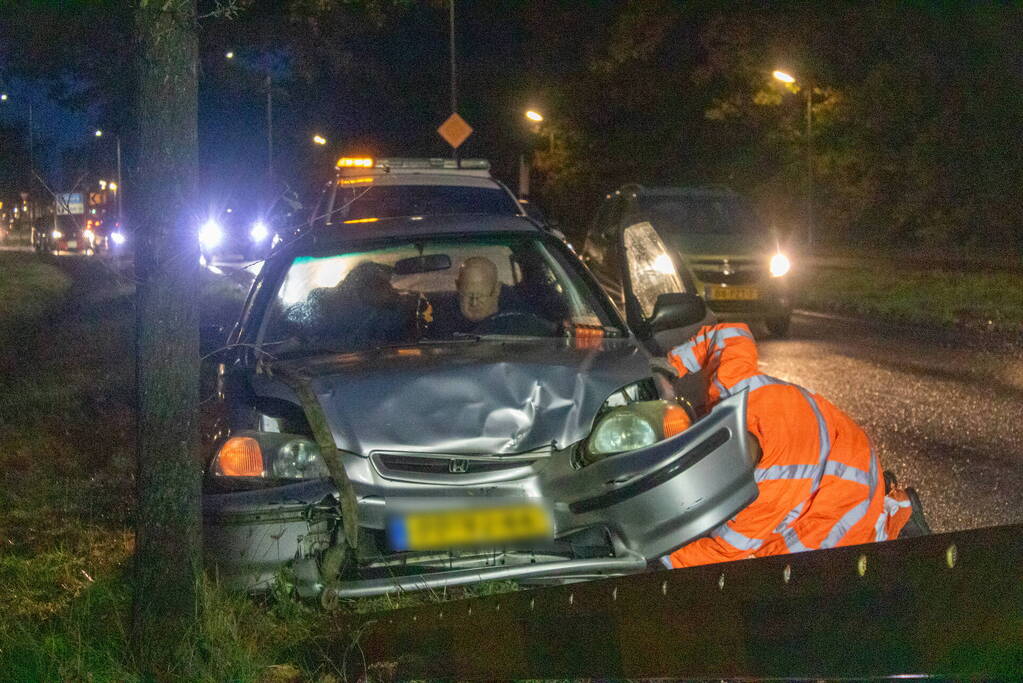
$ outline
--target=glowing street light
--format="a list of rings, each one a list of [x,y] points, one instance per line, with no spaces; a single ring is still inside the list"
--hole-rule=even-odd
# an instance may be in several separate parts
[[[530,120],[538,123],[543,121],[544,117],[538,112],[534,110],[529,110],[525,112],[526,119],[527,118]]]
[[[312,141],[316,144],[321,146],[326,145],[327,141],[325,137],[318,134],[313,136]]]
[[[5,93],[0,93],[0,101],[7,101],[8,97],[9,96]]]
[[[775,79],[785,83],[795,83],[796,79],[791,75],[783,71],[775,70],[772,75]]]
[[[225,53],[225,58],[229,60],[233,59],[235,56],[235,52],[230,50]]]
[[[102,137],[103,135],[103,131],[99,129],[97,129],[94,134],[96,138],[97,137]]]

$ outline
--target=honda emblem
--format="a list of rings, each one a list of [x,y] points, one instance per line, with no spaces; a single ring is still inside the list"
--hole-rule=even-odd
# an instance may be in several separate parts
[[[449,473],[455,474],[468,472],[469,464],[467,459],[450,459],[448,465]]]

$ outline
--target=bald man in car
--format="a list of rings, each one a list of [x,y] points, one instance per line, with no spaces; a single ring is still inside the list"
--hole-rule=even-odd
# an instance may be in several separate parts
[[[460,312],[466,321],[475,324],[497,313],[500,308],[502,289],[495,264],[487,257],[471,257],[463,262],[456,280]]]

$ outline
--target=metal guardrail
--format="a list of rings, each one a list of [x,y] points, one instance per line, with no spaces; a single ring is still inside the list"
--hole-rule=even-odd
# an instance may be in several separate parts
[[[691,678],[852,678],[925,675],[944,677],[998,679],[1023,677],[1023,525],[992,528],[579,583],[359,616],[341,616],[330,655],[356,678],[384,679],[433,678],[478,679],[607,677],[624,678],[680,677]]]

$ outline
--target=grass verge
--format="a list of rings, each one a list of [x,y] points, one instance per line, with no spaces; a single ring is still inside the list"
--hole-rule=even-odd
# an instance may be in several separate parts
[[[864,263],[860,266],[828,267],[825,263],[805,275],[800,285],[800,306],[814,310],[842,313],[901,323],[950,328],[958,328],[1016,334],[1023,332],[1023,276],[1009,272],[902,269],[890,262]]]
[[[132,290],[114,279],[110,271],[89,260],[61,262],[74,279],[52,266],[18,255],[18,269],[0,270],[0,288],[16,291],[5,275],[27,278],[35,292],[47,286],[57,299],[34,301],[28,309],[49,314],[71,286],[69,306],[21,341],[23,350],[12,372],[0,374],[0,491],[5,492],[0,517],[0,680],[139,681],[129,645],[131,623],[134,477],[132,332],[134,317]],[[442,591],[343,601],[339,613],[328,615],[317,606],[298,602],[282,591],[259,600],[227,593],[208,581],[201,588],[200,620],[175,679],[214,681],[334,681],[344,677],[327,655],[327,640],[342,637],[346,613],[363,613],[515,590],[512,582],[496,582]],[[236,312],[245,283],[202,280],[204,320],[217,317],[213,310]]]
[[[0,253],[0,368],[5,359],[9,362],[28,341],[33,338],[36,327],[47,318],[55,314],[62,304],[66,293],[70,286],[70,279],[56,266],[42,262],[31,253]]]

